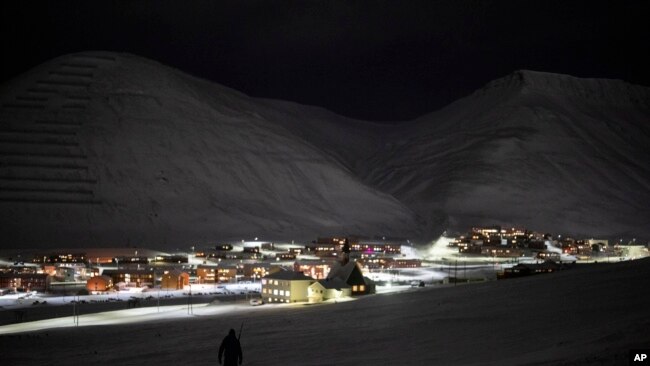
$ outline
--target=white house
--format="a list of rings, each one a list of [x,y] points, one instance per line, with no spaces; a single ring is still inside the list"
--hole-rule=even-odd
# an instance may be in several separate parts
[[[310,303],[316,303],[333,299],[337,299],[351,296],[351,286],[347,284],[338,278],[326,279],[315,282],[308,287],[308,298]]]

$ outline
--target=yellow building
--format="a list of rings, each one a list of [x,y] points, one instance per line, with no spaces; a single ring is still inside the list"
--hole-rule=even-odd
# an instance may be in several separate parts
[[[288,271],[284,270],[268,275],[262,279],[262,298],[264,302],[271,303],[283,303],[304,302],[308,301],[308,287],[316,281],[313,278],[306,276],[301,272]]]

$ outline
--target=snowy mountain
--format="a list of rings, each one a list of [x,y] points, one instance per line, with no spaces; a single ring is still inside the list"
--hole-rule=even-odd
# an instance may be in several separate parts
[[[42,65],[2,87],[0,118],[0,204],[2,208],[2,246],[7,247],[33,246],[144,245],[159,247],[185,246],[219,240],[252,238],[312,240],[318,234],[359,233],[406,235],[416,229],[416,216],[397,200],[364,184],[334,155],[325,152],[282,125],[284,119],[308,120],[300,115],[310,109],[275,108],[272,101],[255,100],[233,90],[192,77],[154,62],[128,55],[99,52],[90,52],[65,56]]]
[[[581,79],[565,75],[528,71],[520,71],[492,82],[483,88],[437,112],[427,115],[400,127],[403,133],[396,138],[385,137],[384,148],[366,164],[373,169],[361,173],[369,184],[395,196],[417,213],[429,220],[434,231],[447,229],[465,231],[473,225],[488,224],[513,225],[568,234],[614,237],[648,237],[647,229],[650,223],[650,130],[650,89],[616,80]]]
[[[172,248],[232,239],[313,240],[317,235],[352,234],[401,236],[423,241],[436,237],[444,230],[463,231],[474,225],[495,224],[523,226],[537,230],[580,235],[645,238],[650,218],[650,124],[650,89],[615,80],[580,79],[569,76],[521,70],[494,82],[441,110],[407,123],[388,125],[348,119],[320,108],[281,101],[252,98],[233,90],[132,55],[103,52],[87,52],[60,57],[38,67],[0,87],[0,231],[3,247],[129,245]]]

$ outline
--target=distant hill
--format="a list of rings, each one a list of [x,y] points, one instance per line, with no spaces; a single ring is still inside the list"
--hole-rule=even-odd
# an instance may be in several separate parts
[[[524,226],[538,230],[595,236],[643,238],[650,223],[650,124],[650,89],[614,80],[579,79],[569,76],[519,70],[436,112],[407,123],[388,125],[349,119],[320,108],[251,97],[136,56],[104,52],[86,52],[63,56],[42,65],[0,87],[0,232],[3,247],[139,246],[172,248],[229,240],[260,238],[271,240],[313,240],[317,235],[354,234],[397,236],[423,241],[437,237],[443,230],[462,231],[473,225],[496,224]]]
[[[366,182],[396,197],[432,224],[429,228],[465,231],[472,225],[497,224],[523,226],[534,229],[578,235],[614,237],[648,237],[647,229],[650,225],[650,122],[650,89],[616,80],[582,79],[569,76],[530,71],[518,71],[506,77],[492,82],[483,88],[437,112],[427,115],[400,127],[402,133],[396,137],[386,136],[384,148],[369,161],[370,170],[362,174]]]

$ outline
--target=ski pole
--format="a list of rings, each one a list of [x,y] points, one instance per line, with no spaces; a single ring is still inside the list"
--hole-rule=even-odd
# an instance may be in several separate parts
[[[238,341],[240,338],[243,330],[244,322],[245,321],[242,321],[242,323],[240,327],[239,335],[238,336]]]

